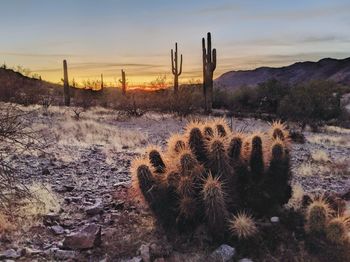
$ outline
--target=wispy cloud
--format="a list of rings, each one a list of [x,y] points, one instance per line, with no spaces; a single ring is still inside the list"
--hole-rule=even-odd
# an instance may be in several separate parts
[[[263,20],[288,19],[299,19],[322,18],[332,16],[338,16],[342,14],[350,15],[350,5],[348,2],[347,4],[332,6],[320,6],[315,8],[303,9],[285,10],[287,9],[270,12],[261,12],[252,14],[246,13],[240,13],[239,16],[243,18],[247,18],[256,20],[260,20],[265,19]]]
[[[8,56],[25,57],[38,58],[42,57],[43,58],[50,58],[48,57],[54,58],[71,57],[76,57],[79,55],[69,54],[53,54],[35,53],[29,53],[11,52],[0,52],[1,55]]]

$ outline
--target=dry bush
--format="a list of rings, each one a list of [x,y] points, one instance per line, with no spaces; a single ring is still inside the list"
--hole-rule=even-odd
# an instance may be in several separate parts
[[[8,209],[13,201],[29,196],[30,194],[27,187],[20,181],[21,174],[26,171],[17,169],[15,160],[18,155],[22,155],[26,153],[32,153],[43,149],[44,143],[43,139],[39,138],[39,134],[30,127],[32,111],[23,111],[18,106],[10,104],[1,104],[0,117],[0,207],[4,209]]]

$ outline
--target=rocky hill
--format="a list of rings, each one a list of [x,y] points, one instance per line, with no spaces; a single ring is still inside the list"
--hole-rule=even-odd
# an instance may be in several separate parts
[[[268,67],[261,67],[253,70],[231,71],[223,74],[215,80],[216,85],[225,89],[231,91],[242,86],[249,86],[253,87],[258,85],[260,83],[264,82],[273,78],[288,84],[293,85],[312,80],[331,80],[343,84],[350,85],[350,58],[340,59],[325,58],[315,62],[298,62],[288,66],[276,68]]]

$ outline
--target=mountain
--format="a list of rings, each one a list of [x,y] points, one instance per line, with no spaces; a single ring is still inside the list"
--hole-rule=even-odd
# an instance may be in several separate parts
[[[231,91],[242,86],[247,86],[254,87],[261,83],[274,78],[275,79],[288,84],[293,85],[314,80],[330,80],[341,84],[350,85],[350,58],[338,59],[326,58],[322,59],[317,62],[298,62],[288,66],[276,68],[268,67],[262,67],[252,70],[231,71],[223,74],[215,80],[216,86]]]

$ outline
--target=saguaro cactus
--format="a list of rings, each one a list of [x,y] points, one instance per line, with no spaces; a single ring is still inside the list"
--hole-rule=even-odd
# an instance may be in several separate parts
[[[180,58],[180,66],[178,63],[178,52],[177,43],[175,43],[175,53],[173,49],[171,49],[171,56],[172,68],[172,72],[174,76],[174,92],[177,93],[178,91],[178,79],[182,72],[182,67],[183,57],[181,53]]]
[[[101,87],[100,91],[103,91],[104,86],[103,75],[102,73],[101,76]]]
[[[216,48],[212,49],[211,44],[211,34],[209,31],[207,34],[207,46],[206,48],[205,38],[202,38],[202,43],[203,65],[203,89],[205,104],[205,111],[210,112],[212,108],[213,94],[213,72],[215,71],[216,67]]]
[[[70,100],[69,87],[68,74],[67,61],[65,60],[63,60],[64,79],[64,100],[65,106],[70,106]]]
[[[121,78],[119,81],[122,85],[122,94],[125,95],[126,95],[126,79],[125,72],[122,68],[121,72],[122,76],[122,80]]]

